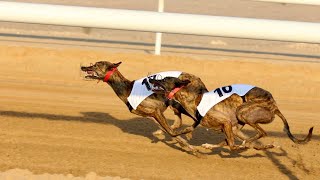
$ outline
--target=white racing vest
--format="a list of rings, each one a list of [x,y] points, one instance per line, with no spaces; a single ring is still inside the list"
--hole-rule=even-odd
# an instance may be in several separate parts
[[[238,94],[239,96],[243,96],[249,91],[256,86],[247,85],[243,84],[234,84],[236,85],[227,86],[215,89],[215,90],[205,93],[204,93],[202,98],[197,108],[198,111],[201,116],[204,117],[209,110],[215,105],[234,94]]]
[[[158,80],[162,79],[166,77],[174,77],[178,78],[182,72],[178,71],[167,71],[165,72],[161,72],[154,74],[150,75],[147,77],[142,78],[135,81],[131,92],[128,98],[127,97],[128,101],[134,110],[135,109],[136,109],[141,102],[146,98],[155,92],[152,91],[152,85],[153,84],[149,83],[149,78],[154,78]]]

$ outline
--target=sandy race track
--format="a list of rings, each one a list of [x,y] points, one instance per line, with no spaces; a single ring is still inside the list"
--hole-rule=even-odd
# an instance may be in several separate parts
[[[61,49],[0,45],[0,52],[0,108],[0,171],[4,172],[15,168],[28,170],[35,174],[62,174],[72,176],[80,176],[93,175],[93,179],[97,176],[118,176],[131,179],[248,179],[256,178],[265,179],[275,178],[280,179],[317,179],[320,175],[320,120],[319,110],[320,104],[320,64],[315,62],[298,62],[249,60],[238,58],[231,58],[227,61],[217,60],[196,60],[174,56],[164,56],[158,57],[151,55],[115,53],[67,48]],[[198,158],[187,153],[168,137],[163,137],[159,142],[151,133],[157,129],[157,125],[151,119],[139,117],[129,113],[126,108],[107,84],[85,81],[80,76],[79,65],[102,59],[116,62],[120,60],[123,62],[119,69],[128,79],[135,79],[144,76],[149,72],[157,72],[167,70],[180,70],[198,75],[210,89],[233,83],[245,83],[257,85],[271,91],[276,99],[281,110],[288,119],[292,132],[298,137],[305,135],[310,126],[315,126],[313,141],[306,145],[294,145],[282,130],[283,126],[279,117],[271,125],[263,125],[270,136],[263,139],[263,143],[273,143],[281,147],[263,151],[249,150],[232,154],[227,148],[218,148],[212,151],[199,148],[206,158]],[[199,127],[195,132],[191,144],[199,146],[203,143],[217,143],[223,139],[222,135]],[[165,113],[169,119],[173,119],[172,114],[169,110]],[[184,117],[185,123],[191,123],[190,119]],[[247,127],[245,132],[252,133],[252,129]]]
[[[313,44],[250,40],[171,34],[164,34],[163,41],[162,56],[153,56],[154,33],[41,25],[0,22],[0,179],[134,179],[157,180],[170,179],[174,180],[219,179],[320,179],[320,44]],[[262,143],[274,143],[278,148],[260,151],[250,149],[242,152],[230,152],[228,148],[217,148],[212,151],[201,148],[202,143],[217,143],[225,139],[221,133],[208,131],[201,126],[196,129],[190,143],[198,148],[203,154],[203,158],[198,158],[188,153],[167,135],[156,138],[151,133],[159,128],[153,120],[131,114],[109,86],[103,82],[85,81],[80,75],[80,65],[93,63],[98,60],[123,61],[119,69],[126,78],[133,80],[154,72],[173,70],[185,71],[199,76],[209,89],[236,83],[252,84],[269,90],[276,100],[280,109],[288,120],[292,133],[298,137],[303,138],[310,127],[314,125],[314,135],[312,141],[305,145],[296,145],[284,134],[282,121],[277,117],[270,125],[262,125],[269,136],[261,140]],[[237,0],[216,1],[212,0],[172,0],[166,2],[165,11],[173,12],[290,20],[314,22],[320,22],[319,6],[288,5]],[[90,1],[74,0],[17,0],[25,2],[36,2],[144,10],[155,10],[157,1],[135,0],[119,0],[115,1],[95,0]],[[172,124],[173,114],[169,109],[165,115]],[[186,125],[193,122],[184,115],[183,120]],[[245,132],[249,134],[254,133],[251,127],[245,127]]]

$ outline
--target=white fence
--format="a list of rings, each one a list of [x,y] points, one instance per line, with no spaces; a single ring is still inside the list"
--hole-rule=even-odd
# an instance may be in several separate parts
[[[156,55],[160,55],[161,48],[162,34],[161,32],[157,32],[156,35],[155,49],[155,53]],[[163,12],[164,10],[164,0],[158,0],[158,12]]]
[[[313,5],[320,5],[320,0],[252,0],[255,1],[270,2],[282,3],[295,4]]]
[[[320,43],[320,23],[301,22],[260,19],[231,17],[200,15],[185,14],[158,12],[113,9],[86,7],[40,4],[8,2],[0,1],[0,21],[5,21],[31,23],[59,25],[71,26],[105,28],[154,32],[160,32],[186,34],[216,36],[242,38],[285,41],[315,43]]]

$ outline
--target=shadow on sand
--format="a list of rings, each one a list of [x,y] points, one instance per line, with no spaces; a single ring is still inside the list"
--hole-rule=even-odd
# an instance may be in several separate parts
[[[75,116],[61,115],[42,113],[19,112],[17,111],[0,111],[0,116],[5,116],[21,118],[41,118],[49,120],[66,121],[78,121],[86,123],[94,123],[111,124],[121,129],[125,133],[137,135],[149,138],[150,140],[154,141],[155,136],[151,133],[159,129],[158,125],[148,118],[138,117],[126,120],[120,120],[112,116],[107,113],[99,112],[81,112],[82,116]],[[204,143],[210,143],[215,144],[219,143],[224,140],[224,136],[222,133],[218,133],[200,126],[198,126],[195,130],[193,134],[193,138],[189,142],[194,145],[198,146]],[[272,137],[283,138],[288,138],[284,132],[272,131],[268,131],[268,136]],[[313,135],[312,140],[320,140],[320,135]],[[243,130],[247,134],[253,134],[256,133],[252,130]],[[293,134],[298,137],[300,136],[304,136],[307,134]],[[168,120],[170,124],[174,120]],[[167,135],[166,140],[170,139]]]
[[[125,133],[137,135],[149,138],[151,142],[155,142],[160,140],[151,134],[153,132],[159,129],[156,123],[149,119],[140,117],[130,119],[126,120],[120,120],[112,116],[107,113],[97,112],[81,112],[82,116],[76,116],[60,115],[41,113],[35,113],[12,111],[0,111],[0,116],[6,117],[29,118],[33,119],[36,118],[41,118],[49,120],[58,121],[78,121],[86,123],[95,123],[110,124],[115,126],[121,129]],[[192,140],[188,142],[193,145],[198,146],[205,143],[217,144],[224,140],[224,135],[220,133],[209,131],[205,128],[199,127],[194,131]],[[288,156],[287,152],[280,147],[281,153],[274,152],[270,150],[264,150],[264,153],[280,171],[290,179],[294,180],[298,179],[293,173],[290,169],[289,169],[277,159],[277,156],[286,156],[293,164],[297,161]],[[239,152],[230,152],[227,147],[221,147],[213,150],[209,153],[203,153],[206,154],[214,154],[218,155],[223,158],[235,158],[239,157],[246,158],[258,158],[265,157],[260,153],[256,153],[252,155],[243,155]],[[165,136],[165,138],[159,141],[164,143],[170,147],[182,151],[189,153],[179,146],[172,142],[172,140],[169,136]],[[271,136],[279,138],[287,138],[283,132],[278,132],[272,131],[267,133]],[[319,140],[320,136],[313,136],[313,140]],[[252,134],[254,132],[246,129],[246,133]],[[301,169],[308,173],[308,170],[304,168]],[[169,120],[171,124],[173,120]]]

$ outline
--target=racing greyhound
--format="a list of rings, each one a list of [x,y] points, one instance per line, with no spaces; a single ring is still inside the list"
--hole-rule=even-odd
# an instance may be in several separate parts
[[[102,61],[94,63],[96,64],[87,67],[83,66],[81,68],[82,71],[87,72],[85,78],[89,79],[100,80],[105,82],[109,84],[117,95],[127,106],[130,112],[140,116],[149,117],[153,117],[159,124],[161,129],[173,137],[176,137],[175,139],[180,145],[191,149],[195,155],[197,151],[183,139],[181,137],[177,137],[182,132],[177,131],[177,128],[181,127],[182,123],[181,117],[181,113],[185,114],[195,120],[194,124],[191,126],[194,128],[199,124],[198,121],[188,114],[182,107],[182,106],[175,101],[168,101],[165,96],[153,93],[152,89],[149,83],[149,79],[155,78],[159,76],[163,77],[170,76],[176,77],[182,80],[186,80],[188,79],[191,84],[195,83],[201,88],[206,90],[205,86],[199,78],[193,75],[184,72],[174,71],[164,72],[148,76],[148,77],[133,81],[127,79],[116,69],[122,62],[115,63],[111,63],[107,61]],[[170,127],[163,113],[169,105],[174,112],[175,116],[175,120],[174,124]]]
[[[307,137],[301,140],[294,137],[291,133],[286,119],[277,107],[276,103],[271,94],[271,93],[261,88],[249,85],[233,85],[215,89],[215,91],[205,92],[192,84],[191,85],[189,80],[183,80],[172,77],[167,77],[161,80],[151,79],[150,83],[157,87],[154,91],[159,94],[165,94],[169,99],[173,99],[179,102],[187,112],[197,118],[203,126],[217,130],[222,129],[226,135],[227,141],[231,149],[234,144],[232,129],[240,130],[245,124],[252,126],[257,132],[257,134],[249,138],[241,135],[237,137],[242,139],[247,148],[253,141],[267,135],[265,131],[258,124],[267,124],[272,122],[277,114],[281,118],[284,124],[284,130],[292,141],[299,144],[309,142],[312,136],[313,127],[310,128]],[[189,127],[184,130],[185,133],[192,131],[192,127]],[[267,145],[263,148],[272,148],[274,145]],[[236,133],[241,131],[233,131],[237,135]]]

